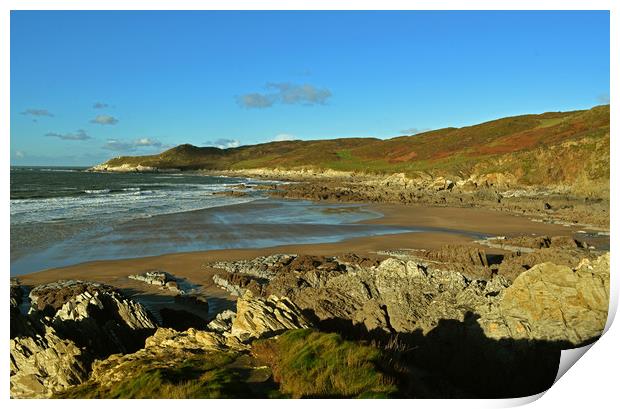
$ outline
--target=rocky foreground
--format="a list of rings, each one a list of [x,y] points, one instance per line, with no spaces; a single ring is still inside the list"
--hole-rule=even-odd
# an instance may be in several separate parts
[[[153,312],[120,291],[104,284],[78,281],[61,281],[30,288],[11,282],[11,396],[15,398],[42,397],[160,398],[209,397],[514,397],[538,393],[549,387],[555,378],[561,350],[591,343],[601,335],[607,319],[609,296],[609,254],[566,237],[544,238],[492,239],[505,254],[489,254],[479,246],[449,246],[433,251],[401,251],[370,258],[351,254],[331,258],[280,253],[254,259],[216,263],[215,283],[238,296],[235,311],[221,311],[210,323],[188,319],[189,312],[178,311],[172,316]],[[158,271],[138,278],[163,288],[175,278]],[[208,300],[202,300],[191,307],[208,309]]]

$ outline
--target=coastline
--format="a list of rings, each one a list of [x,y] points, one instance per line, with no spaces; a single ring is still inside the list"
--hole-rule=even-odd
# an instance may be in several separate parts
[[[360,237],[331,243],[293,244],[259,248],[227,249],[171,253],[154,256],[111,260],[97,260],[20,275],[19,280],[26,285],[35,285],[61,279],[74,279],[99,281],[121,288],[147,292],[153,290],[127,278],[128,275],[151,270],[163,270],[201,285],[206,293],[219,297],[230,298],[226,292],[216,287],[211,278],[217,270],[204,265],[207,263],[245,259],[276,253],[317,255],[328,256],[349,253],[380,256],[380,252],[398,249],[436,249],[445,244],[467,244],[474,240],[464,232],[476,232],[491,235],[515,236],[520,235],[574,235],[576,231],[574,227],[536,222],[522,216],[509,215],[497,211],[474,208],[460,208],[383,204],[372,205],[368,208],[381,213],[382,217],[359,222],[359,224],[382,224],[449,229],[451,231],[416,232]],[[186,212],[185,216],[191,217],[191,212]],[[491,251],[502,253],[497,248]]]

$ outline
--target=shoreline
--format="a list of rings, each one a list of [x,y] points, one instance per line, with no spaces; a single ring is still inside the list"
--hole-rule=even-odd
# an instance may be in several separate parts
[[[358,222],[358,224],[383,224],[449,229],[453,231],[415,232],[358,237],[330,243],[290,244],[259,248],[242,248],[169,253],[153,256],[108,260],[95,260],[67,266],[48,269],[16,276],[24,285],[35,285],[62,279],[74,279],[99,281],[122,288],[150,292],[150,288],[138,288],[136,282],[128,279],[127,275],[153,270],[163,270],[201,285],[206,292],[219,296],[228,296],[225,292],[216,287],[211,279],[216,269],[204,265],[213,262],[245,259],[276,253],[319,255],[327,256],[354,253],[365,255],[400,249],[436,249],[445,244],[471,244],[473,239],[464,232],[474,232],[500,236],[531,235],[546,235],[551,236],[568,235],[573,236],[577,233],[574,227],[535,222],[524,216],[515,216],[496,211],[483,209],[381,204],[370,204],[368,210],[381,212],[382,217]],[[489,249],[490,252],[502,253],[497,249]],[[455,230],[462,230],[462,235]]]

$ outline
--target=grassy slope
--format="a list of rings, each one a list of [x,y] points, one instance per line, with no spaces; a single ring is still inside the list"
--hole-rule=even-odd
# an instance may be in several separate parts
[[[463,128],[446,128],[412,136],[405,136],[384,140],[369,138],[274,142],[223,150],[215,148],[200,148],[190,145],[182,145],[157,155],[115,158],[107,162],[111,167],[124,164],[191,169],[309,168],[378,173],[390,173],[401,172],[412,175],[418,172],[447,175],[466,176],[474,172],[478,173],[507,172],[513,174],[524,184],[547,184],[555,180],[571,183],[600,179],[609,180],[609,129],[610,117],[609,104],[583,111],[551,112],[538,115],[527,115],[505,118]]]
[[[344,340],[337,333],[323,333],[309,329],[288,331],[275,339],[257,341],[253,346],[253,353],[269,363],[272,368],[275,380],[280,383],[280,391],[295,398],[314,397],[324,398],[333,397],[383,398],[394,396],[398,391],[395,382],[380,369],[380,363],[383,358],[380,350],[372,346]]]
[[[92,380],[58,394],[57,398],[268,398],[295,397],[346,397],[377,398],[390,397],[397,393],[397,388],[393,380],[386,376],[378,367],[382,352],[374,347],[360,343],[343,340],[338,334],[323,333],[312,330],[293,330],[282,334],[277,338],[254,342],[252,353],[256,358],[238,353],[186,351],[188,355],[181,361],[174,358],[173,349],[171,355],[132,359],[122,366],[113,367],[105,377],[105,384]]]

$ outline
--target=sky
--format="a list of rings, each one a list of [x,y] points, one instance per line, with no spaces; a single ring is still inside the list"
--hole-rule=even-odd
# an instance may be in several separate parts
[[[402,11],[396,12],[158,11],[12,11],[11,16],[11,115],[10,119],[11,165],[90,166],[116,156],[150,154],[184,143],[225,148],[279,140],[354,137],[387,138],[451,126],[461,127],[511,115],[585,109],[609,102],[610,64],[609,11],[514,11],[496,12]]]

